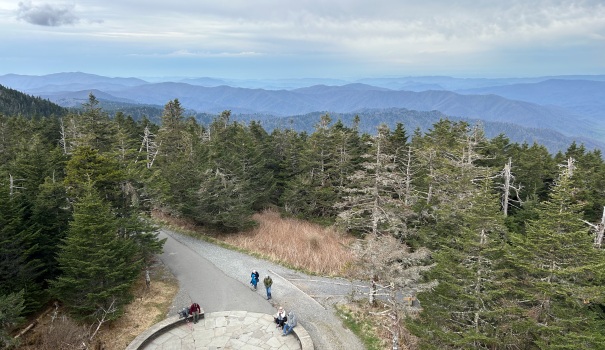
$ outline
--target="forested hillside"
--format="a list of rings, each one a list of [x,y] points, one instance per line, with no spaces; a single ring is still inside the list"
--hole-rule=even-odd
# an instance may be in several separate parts
[[[1,342],[9,343],[8,331],[24,316],[56,297],[78,318],[93,320],[102,312],[109,319],[119,317],[121,309],[129,300],[128,289],[151,255],[162,250],[154,229],[145,219],[152,209],[189,219],[206,228],[227,233],[246,230],[256,225],[251,215],[267,207],[279,208],[283,214],[334,226],[361,239],[365,248],[359,256],[369,280],[388,287],[392,296],[412,292],[423,309],[413,314],[405,303],[393,299],[386,310],[400,325],[389,328],[397,342],[401,325],[412,333],[423,348],[446,349],[505,349],[600,348],[605,341],[605,289],[605,256],[602,246],[605,194],[605,163],[601,153],[574,143],[564,152],[551,155],[543,145],[511,142],[504,134],[487,139],[483,129],[463,121],[438,120],[424,132],[401,123],[391,127],[381,124],[373,135],[359,131],[364,119],[355,118],[350,126],[323,113],[315,122],[312,132],[298,132],[286,125],[268,132],[259,122],[235,122],[227,110],[203,125],[187,115],[177,98],[165,104],[160,124],[119,113],[111,119],[92,94],[80,113],[69,113],[59,118],[21,118],[16,114],[0,114],[0,292]]]
[[[9,115],[22,115],[30,117],[48,117],[53,115],[58,116],[62,116],[67,113],[67,109],[59,106],[47,100],[27,95],[15,90],[0,85],[0,114]]]

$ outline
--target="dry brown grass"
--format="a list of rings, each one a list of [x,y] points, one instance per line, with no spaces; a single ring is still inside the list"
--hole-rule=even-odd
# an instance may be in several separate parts
[[[133,288],[134,300],[126,307],[122,316],[117,320],[103,325],[91,343],[89,339],[90,335],[96,326],[78,324],[65,315],[61,308],[58,317],[52,323],[50,314],[43,317],[40,321],[24,338],[22,344],[18,349],[29,350],[40,349],[44,350],[81,349],[83,342],[89,343],[89,348],[93,349],[114,350],[121,350],[126,348],[129,343],[141,333],[155,323],[163,319],[170,306],[175,295],[178,291],[178,282],[165,266],[158,262],[150,269],[151,281],[149,289],[146,288],[143,276],[137,280]]]
[[[178,284],[172,275],[167,271],[163,265],[159,265],[152,271],[151,276],[152,281],[148,290],[145,285],[144,278],[139,278],[135,286],[135,298],[125,309],[124,315],[104,328],[98,338],[102,341],[105,350],[118,350],[125,349],[130,342],[146,329],[165,318],[166,313],[171,304],[174,297],[178,291]]]
[[[220,236],[219,239],[231,245],[269,258],[274,261],[282,262],[296,268],[324,275],[336,275],[343,274],[346,269],[351,266],[354,261],[354,257],[349,247],[353,239],[330,228],[326,228],[319,225],[291,218],[282,218],[278,212],[271,210],[267,210],[252,217],[260,224],[257,228],[249,232]]]

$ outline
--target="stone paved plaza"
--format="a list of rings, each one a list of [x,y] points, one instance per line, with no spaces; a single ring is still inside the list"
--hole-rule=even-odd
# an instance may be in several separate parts
[[[241,311],[210,312],[196,324],[182,321],[178,326],[164,332],[145,345],[142,349],[149,350],[189,349],[202,350],[270,350],[300,350],[301,346],[297,338],[292,334],[283,337],[281,329],[277,328],[271,315]]]

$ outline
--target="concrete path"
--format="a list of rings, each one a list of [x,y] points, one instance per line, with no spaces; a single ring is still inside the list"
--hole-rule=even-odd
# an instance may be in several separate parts
[[[228,276],[208,260],[187,246],[176,240],[171,236],[161,232],[159,239],[167,238],[161,258],[164,263],[171,271],[179,281],[182,297],[180,303],[176,307],[188,306],[194,301],[198,303],[206,313],[212,313],[218,311],[247,311],[270,314],[274,314],[276,310],[260,295],[240,282]],[[248,271],[242,271],[243,275],[247,275]]]
[[[294,310],[298,316],[298,322],[308,333],[317,349],[326,350],[363,350],[364,346],[351,331],[342,326],[342,321],[335,315],[334,304],[347,301],[348,297],[354,294],[359,295],[359,291],[350,281],[312,276],[257,258],[184,235],[163,229],[159,237],[167,239],[161,259],[179,280],[181,289],[177,295],[169,316],[175,315],[179,308],[194,301],[198,302],[207,313],[237,310],[273,315],[277,306],[283,306],[287,311]],[[273,299],[266,301],[264,287],[260,284],[258,290],[253,290],[249,284],[250,271],[254,268],[261,273],[261,281],[268,273],[273,279]]]

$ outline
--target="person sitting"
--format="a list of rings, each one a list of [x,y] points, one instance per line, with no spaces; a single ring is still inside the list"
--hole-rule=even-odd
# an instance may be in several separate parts
[[[191,304],[189,313],[193,315],[193,323],[197,323],[199,319],[201,311],[201,308],[199,304],[194,302],[194,303]]]
[[[283,328],[284,325],[287,320],[287,316],[285,310],[282,308],[284,307],[279,307],[278,311],[274,317],[274,320],[277,325],[276,327]]]
[[[189,307],[185,306],[178,312],[179,318],[183,318],[187,319],[189,315],[190,311]]]
[[[287,318],[287,322],[283,327],[283,332],[282,336],[284,336],[288,335],[297,324],[297,319],[295,314],[292,310],[288,313]]]

